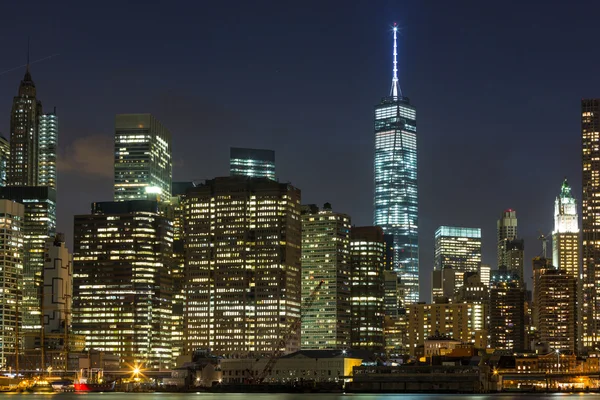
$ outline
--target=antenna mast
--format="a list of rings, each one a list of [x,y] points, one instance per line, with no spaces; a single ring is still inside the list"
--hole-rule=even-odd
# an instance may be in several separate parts
[[[399,85],[398,77],[397,58],[397,34],[398,28],[395,22],[394,24],[393,31],[394,38],[393,53],[393,76],[391,92],[391,96],[395,99],[402,96],[401,91]]]

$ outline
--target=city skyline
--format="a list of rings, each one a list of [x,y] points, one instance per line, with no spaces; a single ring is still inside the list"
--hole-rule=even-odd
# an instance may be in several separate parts
[[[428,279],[432,266],[432,237],[436,226],[445,225],[481,226],[483,234],[483,262],[494,265],[495,218],[499,211],[510,207],[516,209],[521,217],[519,225],[526,231],[522,235],[526,240],[525,264],[541,250],[541,245],[535,239],[539,229],[548,233],[552,227],[552,213],[555,188],[565,175],[573,182],[573,192],[576,199],[581,202],[579,160],[578,112],[562,112],[561,121],[572,129],[552,128],[569,134],[569,141],[565,150],[557,154],[568,154],[565,160],[558,160],[554,173],[547,170],[539,174],[545,178],[537,182],[522,178],[521,185],[526,185],[527,191],[511,190],[499,195],[484,206],[479,206],[479,190],[483,190],[482,194],[491,193],[488,186],[478,187],[472,173],[457,165],[450,179],[442,165],[431,161],[442,154],[436,148],[444,148],[444,142],[438,142],[444,129],[437,129],[432,119],[444,119],[438,107],[426,102],[428,89],[422,73],[415,73],[419,63],[414,64],[415,53],[419,43],[418,34],[433,34],[414,25],[410,17],[423,12],[407,5],[384,6],[378,13],[393,13],[389,15],[377,15],[379,20],[370,27],[359,26],[356,33],[349,33],[351,39],[356,39],[358,35],[373,30],[365,40],[374,47],[368,49],[371,70],[364,76],[376,76],[369,81],[373,88],[366,91],[360,86],[360,99],[351,105],[353,118],[358,120],[360,129],[352,128],[349,142],[350,154],[356,154],[356,147],[372,146],[372,119],[371,108],[389,88],[389,69],[391,36],[381,21],[390,25],[398,13],[402,14],[398,22],[403,31],[399,39],[399,62],[400,80],[412,102],[419,107],[421,117],[428,114],[430,121],[418,129],[423,138],[419,140],[420,197],[425,203],[420,205],[420,217],[421,265],[421,299],[428,298]],[[112,153],[111,130],[105,128],[114,122],[114,114],[121,112],[156,112],[157,116],[174,134],[174,180],[209,178],[227,175],[227,149],[232,146],[242,146],[272,148],[280,154],[278,172],[282,181],[289,181],[304,191],[303,203],[314,202],[320,204],[326,201],[333,203],[339,211],[350,214],[357,225],[370,225],[372,212],[372,190],[360,190],[361,194],[354,199],[346,199],[337,194],[343,188],[353,189],[360,185],[370,189],[372,182],[372,153],[359,157],[359,163],[350,170],[351,178],[338,179],[335,174],[343,170],[333,166],[335,162],[346,159],[347,150],[335,153],[331,161],[322,159],[332,150],[333,144],[327,141],[321,143],[323,150],[314,155],[320,161],[313,163],[299,163],[294,148],[302,139],[294,139],[293,129],[281,137],[257,135],[255,144],[251,134],[264,128],[260,123],[250,120],[248,130],[242,135],[227,134],[217,141],[210,135],[215,129],[214,125],[195,126],[196,131],[175,120],[178,114],[168,102],[141,101],[128,95],[115,103],[113,112],[108,112],[105,106],[97,107],[99,99],[89,103],[82,109],[61,98],[57,89],[69,81],[52,77],[74,55],[59,48],[61,56],[42,62],[32,64],[31,70],[40,97],[47,104],[56,104],[61,112],[61,141],[59,153],[65,157],[60,170],[61,201],[59,207],[59,231],[64,231],[70,239],[68,247],[72,248],[72,229],[70,225],[73,213],[87,213],[90,201],[111,200],[112,172],[108,170],[110,177],[105,178],[101,170],[91,175],[87,184],[76,170],[79,156],[89,148],[89,143],[98,140],[97,153],[102,156],[104,149],[103,145],[108,137],[108,153]],[[465,152],[469,169],[480,169],[479,163],[486,165],[483,155],[471,154],[492,151],[489,142],[482,145],[466,140],[462,137],[460,150]],[[0,91],[7,94],[0,99],[0,106],[11,102],[24,69],[4,74],[0,78]],[[576,109],[580,97],[600,92],[586,81],[585,93],[580,89],[561,100],[560,106],[568,105],[567,110]],[[32,33],[32,61],[54,53],[53,45],[59,41],[49,40],[43,49],[40,45],[41,41]],[[348,126],[336,128],[307,122],[299,124],[306,130],[315,129],[320,133],[328,130],[336,141],[346,136],[343,132]],[[218,149],[212,152],[217,154],[204,161],[195,155],[201,148],[190,136],[194,133]],[[166,85],[151,89],[150,93],[164,93],[165,88],[175,97],[181,97],[171,92],[179,87],[176,82],[187,83],[185,79],[177,76]],[[7,48],[7,54],[23,54],[25,36],[20,45],[17,37]],[[464,189],[451,191],[452,196],[432,196],[432,194],[451,189],[453,183],[469,184]],[[284,56],[278,64],[279,74],[287,76],[290,60]],[[536,136],[532,134],[531,138],[526,136],[518,152],[527,152]],[[7,114],[0,115],[0,131],[8,135]],[[20,64],[22,57],[6,58],[12,64],[1,66],[3,71]],[[130,83],[129,90],[141,84],[146,85],[153,81],[143,76],[138,83]],[[488,135],[500,146],[504,143],[502,136],[497,133]],[[267,110],[271,102],[263,100],[260,107],[252,107],[253,111]],[[313,108],[308,107],[309,120],[318,120],[318,115]],[[225,79],[216,79],[226,94],[230,93]],[[217,48],[220,41],[230,44],[227,36],[214,37]],[[269,74],[262,74],[259,81],[269,85]],[[241,108],[240,100],[235,100],[228,110]],[[95,91],[104,99],[110,98],[105,90]],[[122,54],[122,49],[114,52],[125,60],[134,59]],[[216,96],[215,104],[228,105],[221,97]],[[282,129],[278,123],[268,123],[267,128]],[[284,11],[276,9],[268,17],[273,18]],[[239,128],[234,117],[228,127]],[[77,63],[90,66],[85,59],[79,58]],[[219,65],[224,61],[215,55],[214,62]],[[55,27],[49,31],[59,36],[59,29]],[[532,165],[524,161],[513,165],[523,166]],[[447,162],[453,157],[443,155],[442,161]],[[203,78],[198,76],[191,79],[201,83]],[[328,4],[324,13],[333,13]],[[533,198],[542,200],[542,204],[533,203]],[[359,167],[368,170],[357,175]],[[434,77],[444,76],[437,69]],[[311,180],[321,180],[324,184],[312,183]],[[502,162],[508,163],[508,157],[503,155]],[[314,93],[327,95],[324,89]],[[349,20],[356,19],[357,15],[351,14]],[[277,24],[264,29],[277,29]],[[89,126],[80,124],[84,121],[91,122]],[[84,168],[78,168],[81,172],[90,173]],[[468,111],[464,110],[458,115],[467,115]],[[291,35],[296,41],[301,39],[296,35]],[[191,114],[189,120],[198,123]],[[476,108],[473,100],[468,105]],[[335,81],[344,79],[332,76]],[[147,94],[150,89],[145,89],[141,91]],[[130,73],[124,73],[124,77],[130,77]],[[97,74],[99,69],[90,68]],[[102,65],[111,68],[111,63]],[[202,99],[192,96],[197,102]],[[77,109],[81,115],[74,115]],[[308,93],[302,92],[303,99]],[[314,23],[324,23],[320,19]],[[321,171],[329,171],[324,176]],[[507,177],[504,183],[511,182]],[[268,145],[271,139],[274,145]],[[190,147],[191,153],[184,147]],[[117,82],[126,78],[120,77]],[[173,76],[177,71],[173,68]],[[529,129],[529,125],[522,126]]]

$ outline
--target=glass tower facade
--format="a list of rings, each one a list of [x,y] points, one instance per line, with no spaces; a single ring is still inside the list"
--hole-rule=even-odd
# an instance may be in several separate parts
[[[7,186],[8,182],[8,171],[10,159],[10,146],[8,140],[4,136],[0,136],[0,186]]]
[[[39,163],[38,170],[38,174],[39,186],[47,186],[56,189],[57,173],[56,167],[57,159],[58,137],[58,118],[56,114],[56,109],[54,112],[40,115],[39,122],[39,136],[38,159]]]
[[[240,148],[230,148],[230,176],[264,177],[275,181],[275,152],[271,150]]]
[[[148,199],[151,194],[154,200],[157,196],[161,201],[168,201],[171,196],[172,172],[171,145],[171,133],[155,118],[150,114],[120,114],[116,116],[115,131],[114,188],[114,201],[141,200]]]
[[[441,271],[446,267],[451,267],[455,274],[455,288],[457,289],[463,285],[463,277],[466,272],[479,272],[482,258],[481,249],[482,245],[480,228],[471,228],[440,226],[435,233],[435,239],[434,270]]]

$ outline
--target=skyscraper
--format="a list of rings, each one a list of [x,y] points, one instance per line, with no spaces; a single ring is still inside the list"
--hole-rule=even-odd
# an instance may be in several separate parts
[[[23,227],[24,209],[23,205],[9,200],[0,200],[0,216],[3,222],[0,226],[0,259],[0,280],[1,284],[0,299],[0,306],[2,310],[0,318],[0,368],[8,371],[7,357],[15,355],[18,332],[21,326],[18,307],[22,299],[23,253]]]
[[[171,134],[152,114],[120,114],[116,115],[115,132],[114,185],[114,201],[137,200],[146,200],[149,195],[158,196],[161,201],[168,201],[171,196],[172,171]]]
[[[36,99],[36,88],[31,76],[28,63],[25,75],[19,86],[18,95],[14,97],[10,122],[10,158],[8,180],[9,186],[38,186],[38,133],[38,129],[39,117],[42,113],[42,103]]]
[[[351,310],[350,295],[351,282],[350,237],[351,222],[349,215],[333,212],[330,204],[326,203],[321,211],[316,205],[302,206],[302,298],[307,299],[320,281],[325,281],[317,293],[311,309],[303,307],[302,314],[301,337],[301,349],[343,349],[349,347]]]
[[[21,307],[21,311],[23,318],[23,331],[34,331],[38,332],[41,327],[40,312],[40,290],[44,265],[44,254],[47,240],[54,237],[56,230],[56,192],[53,188],[36,186],[32,187],[20,187],[10,186],[0,188],[0,198],[14,201],[24,205],[23,232],[24,247],[23,270],[23,301]]]
[[[524,239],[513,239],[504,241],[504,259],[506,264],[505,265],[509,274],[517,275],[520,279],[522,285],[525,278],[524,273]]]
[[[101,351],[111,352],[119,355],[124,365],[131,367],[142,364],[146,369],[161,369],[172,366],[171,328],[171,300],[172,222],[160,214],[157,202],[144,200],[133,201],[93,203],[91,214],[74,216],[74,254],[73,333],[86,335],[86,347]]]
[[[4,136],[0,136],[0,187],[7,186],[8,182],[9,167],[10,159],[10,145],[8,141]]]
[[[374,182],[375,186],[374,205],[374,225],[382,227],[385,233],[394,236],[394,271],[399,274],[404,290],[403,304],[408,304],[419,301],[419,265],[418,220],[417,171],[417,149],[416,110],[407,97],[402,96],[397,74],[397,27],[394,26],[393,78],[390,96],[383,98],[380,104],[375,107],[375,120],[374,124],[375,140]]]
[[[230,176],[265,177],[275,181],[275,152],[272,150],[257,149],[241,148],[230,148]]]
[[[270,354],[279,347],[279,340],[300,317],[301,297],[301,237],[300,190],[288,184],[281,184],[265,178],[224,177],[211,180],[187,190],[185,205],[186,264],[185,351],[188,355],[199,349],[210,349],[213,354],[246,356]],[[286,345],[286,352],[299,350],[300,328]]]
[[[451,267],[455,274],[455,284],[457,290],[463,283],[463,277],[466,272],[480,272],[482,252],[481,228],[471,228],[440,226],[435,233],[434,269],[438,271],[443,271],[445,267]]]
[[[41,114],[39,120],[38,159],[39,164],[38,168],[38,185],[50,187],[56,190],[57,180],[57,159],[58,137],[58,119],[55,107],[54,112],[50,113]]]
[[[516,210],[508,209],[503,212],[501,219],[497,220],[498,256],[498,266],[508,266],[506,250],[506,242],[517,238],[517,223]]]
[[[571,188],[565,178],[562,185],[560,194],[555,200],[554,229],[552,238],[553,254],[553,263],[555,267],[578,279],[579,277],[579,264],[580,260],[579,247],[579,232],[577,208],[576,201],[571,192]]]
[[[382,353],[385,345],[383,332],[385,311],[384,307],[385,289],[384,284],[385,246],[383,230],[379,227],[352,227],[350,248],[351,282],[351,348],[356,349],[360,348]]]
[[[505,350],[513,352],[525,350],[525,290],[520,281],[518,276],[514,275],[508,275],[505,268],[499,273],[494,275],[490,283],[489,327],[490,341],[491,347],[498,350]]]
[[[583,300],[581,306],[582,344],[585,349],[591,349],[598,347],[600,320],[600,299],[598,295],[600,290],[600,165],[597,161],[600,157],[600,149],[598,145],[600,138],[600,99],[582,99],[581,105],[582,157],[582,260],[583,267],[582,276]]]

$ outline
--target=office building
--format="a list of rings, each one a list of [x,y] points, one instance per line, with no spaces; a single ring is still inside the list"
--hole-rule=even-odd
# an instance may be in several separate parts
[[[524,278],[524,239],[510,239],[504,241],[504,257],[505,263],[500,266],[506,266],[507,270],[509,274],[519,276],[521,284],[523,284]]]
[[[489,287],[491,274],[491,269],[490,265],[486,264],[482,264],[480,270],[480,279],[482,283],[488,287]]]
[[[8,182],[9,167],[10,159],[10,145],[8,141],[4,136],[0,136],[0,187],[7,186]]]
[[[497,232],[498,254],[498,266],[508,266],[509,262],[508,259],[506,242],[517,239],[517,229],[518,223],[515,210],[507,209],[503,213],[501,218],[497,222]]]
[[[343,349],[349,347],[351,315],[350,290],[351,286],[350,233],[351,222],[349,215],[333,212],[329,203],[325,203],[324,207],[320,209],[314,205],[302,206],[302,300],[308,299],[319,283],[324,282],[316,294],[313,305],[309,309],[303,302],[301,334],[301,349]]]
[[[487,310],[489,295],[489,291],[487,286],[481,280],[479,273],[475,272],[467,272],[463,278],[463,284],[457,291],[455,295],[454,302],[463,303],[483,304]]]
[[[554,266],[572,276],[578,279],[580,258],[579,245],[579,232],[578,217],[576,201],[571,192],[571,188],[566,179],[565,179],[561,187],[561,191],[555,202],[554,225],[554,230],[552,236],[553,262]]]
[[[66,246],[63,234],[58,234],[53,238],[47,239],[44,259],[42,305],[45,335],[47,339],[51,335],[65,335],[71,325],[72,319],[73,269],[72,258]]]
[[[22,300],[23,256],[23,229],[24,205],[8,200],[0,200],[0,215],[3,222],[0,226],[0,252],[1,260],[0,277],[1,281],[0,302],[2,309],[0,316],[0,368],[7,371],[12,365],[8,365],[8,357],[14,357],[18,343],[17,339],[21,326],[18,307]]]
[[[18,95],[14,97],[13,102],[10,120],[10,157],[8,179],[8,185],[13,186],[38,186],[38,131],[39,116],[42,115],[42,106],[41,102],[37,100],[36,88],[31,76],[28,63],[25,75],[19,86]]]
[[[58,119],[55,108],[52,113],[44,113],[39,116],[38,139],[38,185],[52,188],[56,190],[57,182],[57,160],[58,138]]]
[[[242,356],[271,354],[278,346],[279,341],[293,326],[300,317],[301,297],[301,235],[300,190],[288,184],[281,184],[265,178],[223,177],[210,180],[186,191],[185,207],[186,265],[185,350],[187,355],[198,349],[209,349],[214,355]],[[298,351],[300,343],[300,330],[294,331],[285,351]]]
[[[582,162],[582,284],[581,322],[582,326],[582,347],[589,350],[598,347],[600,339],[600,299],[598,295],[600,291],[600,164],[596,161],[600,156],[600,149],[598,145],[600,138],[600,99],[581,99]]]
[[[446,267],[451,267],[455,274],[455,284],[457,289],[463,284],[463,277],[466,272],[479,272],[481,265],[481,249],[482,245],[480,228],[470,228],[458,227],[440,226],[435,233],[434,270],[441,271]]]
[[[272,150],[257,149],[241,148],[230,148],[230,176],[262,177],[274,180],[276,179],[275,170],[275,152]]]
[[[375,145],[374,178],[375,191],[374,198],[374,225],[382,227],[385,234],[394,235],[394,271],[400,276],[403,287],[403,305],[419,302],[419,257],[418,224],[416,108],[402,95],[397,75],[397,27],[394,26],[394,52],[392,88],[389,96],[384,98],[375,108]]]
[[[457,287],[456,282],[457,276],[454,270],[451,266],[445,266],[440,270],[432,270],[432,304],[437,299],[441,298],[452,299],[455,293]]]
[[[172,367],[171,328],[171,271],[173,234],[171,221],[159,213],[158,202],[139,200],[133,201],[92,203],[91,214],[74,216],[74,253],[73,332],[86,336],[86,347],[119,355],[123,366],[142,366],[146,369],[162,369]]]
[[[548,269],[539,277],[536,302],[538,321],[537,329],[540,341],[554,350],[576,352],[578,335],[577,322],[577,278],[571,275],[566,271],[554,269]]]
[[[444,335],[459,341],[467,343],[472,343],[478,348],[485,348],[485,321],[483,308],[482,304],[460,303],[455,304],[447,303],[436,303],[432,304],[418,303],[407,306],[407,311],[408,328],[407,326],[409,354],[415,355],[417,347],[422,346],[428,337],[436,335]]]
[[[14,201],[24,205],[23,234],[24,247],[23,266],[23,299],[20,310],[23,320],[23,331],[39,331],[41,327],[40,310],[41,306],[39,289],[43,282],[42,277],[44,265],[44,254],[47,240],[54,237],[56,230],[56,192],[53,188],[36,186],[32,187],[20,187],[11,186],[0,188],[0,198]]]
[[[383,332],[385,311],[384,307],[385,291],[384,273],[385,261],[385,243],[383,231],[380,227],[352,227],[351,231],[350,254],[351,276],[351,349],[364,349],[379,353],[383,353],[385,344]]]
[[[489,324],[490,346],[497,350],[502,350],[513,352],[524,351],[526,347],[525,338],[525,307],[526,293],[517,275],[509,275],[505,269],[499,273],[493,275],[490,283],[489,318]]]
[[[172,170],[171,134],[152,114],[117,114],[115,125],[114,181],[114,201],[157,199],[161,201],[168,201],[171,196]]]

